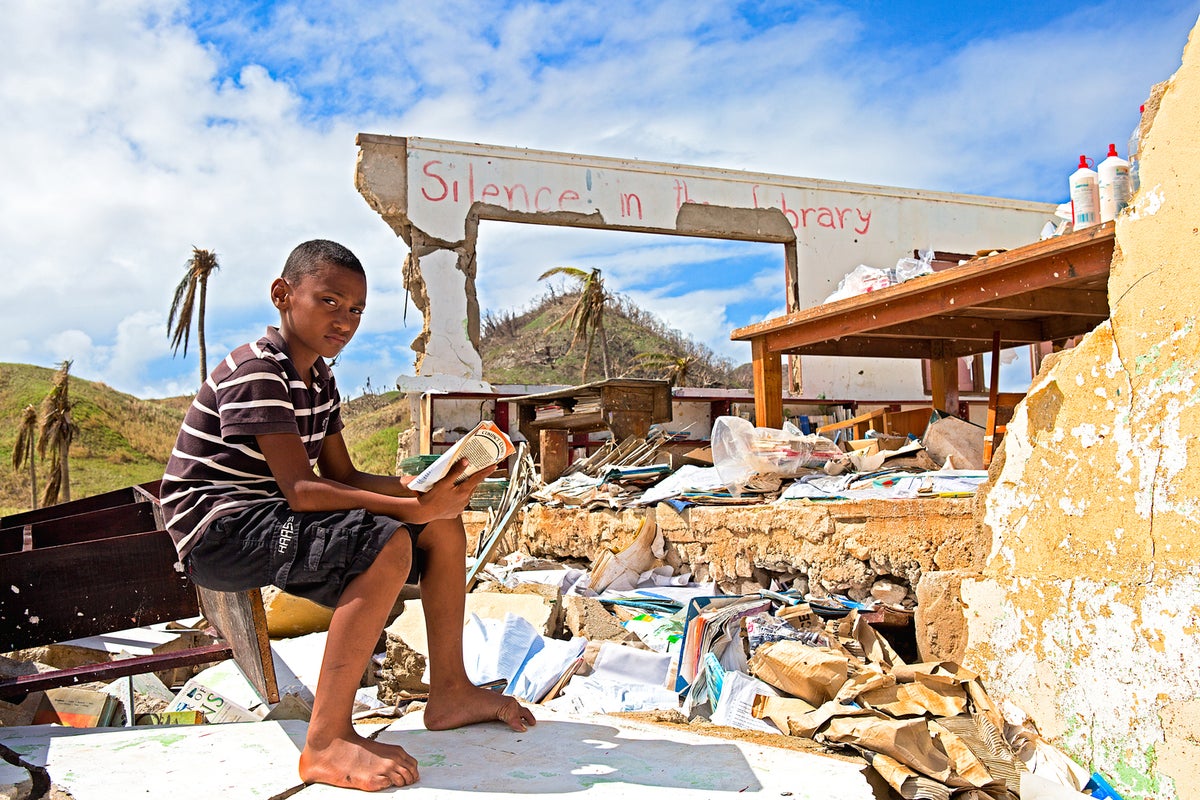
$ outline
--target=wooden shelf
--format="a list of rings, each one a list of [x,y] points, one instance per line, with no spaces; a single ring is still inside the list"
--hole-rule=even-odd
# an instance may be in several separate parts
[[[581,414],[569,413],[555,417],[532,421],[527,424],[535,430],[552,429],[579,432],[603,430],[607,428],[602,411]]]

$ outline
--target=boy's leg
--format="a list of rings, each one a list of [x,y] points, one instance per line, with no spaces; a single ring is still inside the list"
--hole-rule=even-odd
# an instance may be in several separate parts
[[[335,608],[330,625],[305,747],[300,757],[300,777],[307,783],[317,782],[370,791],[411,784],[418,778],[417,764],[401,747],[366,740],[354,731],[351,719],[354,698],[388,615],[408,575],[412,557],[410,536],[401,528],[392,536],[368,569],[350,581]]]
[[[466,538],[461,517],[430,522],[418,537],[418,545],[425,553],[426,558],[420,584],[430,655],[430,697],[424,713],[425,726],[432,730],[448,729],[479,722],[497,720],[504,722],[518,732],[535,723],[532,712],[521,706],[515,698],[474,686],[466,674],[463,658],[462,636],[465,610],[465,558]]]

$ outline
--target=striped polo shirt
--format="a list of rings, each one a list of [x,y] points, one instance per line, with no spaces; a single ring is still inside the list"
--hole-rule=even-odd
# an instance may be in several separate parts
[[[313,366],[312,387],[307,387],[287,353],[286,345],[277,328],[268,327],[265,337],[234,349],[212,372],[199,391],[187,413],[168,463],[160,491],[164,519],[181,558],[186,555],[213,519],[260,503],[277,502],[285,499],[254,437],[259,434],[297,433],[303,441],[311,465],[316,465],[325,435],[341,431],[340,400],[332,373],[320,357]]]

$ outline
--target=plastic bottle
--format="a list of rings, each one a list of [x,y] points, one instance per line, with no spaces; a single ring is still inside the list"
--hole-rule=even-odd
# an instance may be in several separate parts
[[[1120,210],[1128,205],[1132,192],[1129,162],[1119,157],[1115,145],[1110,143],[1107,157],[1097,166],[1100,222],[1104,223],[1115,219]]]
[[[1099,223],[1099,202],[1098,173],[1089,167],[1087,157],[1081,154],[1078,168],[1069,178],[1073,230],[1077,231]]]
[[[1129,139],[1128,146],[1128,153],[1131,194],[1136,192],[1140,185],[1139,169],[1140,155],[1140,143],[1142,135],[1142,120],[1145,108],[1144,104],[1139,107],[1139,120]]]

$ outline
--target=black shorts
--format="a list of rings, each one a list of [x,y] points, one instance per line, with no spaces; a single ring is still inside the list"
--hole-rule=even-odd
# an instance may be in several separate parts
[[[361,510],[318,512],[293,512],[284,501],[253,506],[211,521],[183,562],[189,576],[199,585],[220,591],[241,591],[270,585],[329,607],[335,606],[347,584],[370,566],[398,528],[407,529],[412,541],[412,563],[408,583],[418,582],[424,555],[417,547],[417,539],[424,525],[408,525],[395,519]]]

